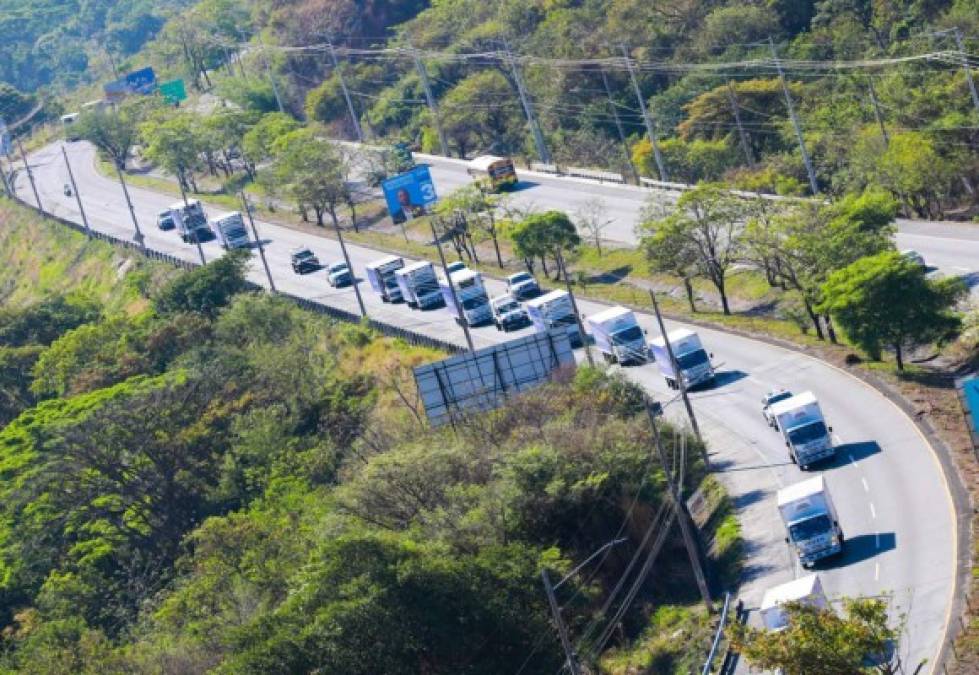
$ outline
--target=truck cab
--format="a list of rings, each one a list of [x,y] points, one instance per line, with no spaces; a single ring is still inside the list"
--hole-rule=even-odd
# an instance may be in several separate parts
[[[497,329],[506,332],[526,326],[530,321],[526,309],[516,300],[514,296],[509,293],[493,298],[490,302],[494,323]]]
[[[418,261],[395,271],[395,275],[403,297],[407,305],[413,309],[426,309],[442,305],[444,303],[437,276],[433,265],[426,261]]]
[[[803,469],[808,469],[811,464],[834,456],[835,452],[831,436],[832,428],[827,426],[815,395],[811,392],[804,392],[771,405],[769,413],[776,421],[777,427],[782,435],[792,461],[797,463]]]
[[[332,287],[337,288],[351,284],[353,280],[352,274],[345,261],[338,261],[328,265],[326,271],[328,283]]]
[[[777,423],[775,418],[771,411],[774,404],[775,404],[790,398],[794,395],[789,391],[785,389],[778,389],[768,392],[762,399],[762,413],[768,425],[777,430]]]
[[[836,511],[822,476],[818,476],[779,490],[777,494],[778,508],[787,532],[786,542],[794,548],[803,566],[809,568],[818,560],[841,553],[843,549],[844,537],[838,522]]]
[[[583,337],[580,332],[569,294],[563,290],[556,290],[529,300],[525,304],[528,314],[535,328],[536,332],[545,333],[555,329],[566,331],[572,346],[579,347],[583,345]]]
[[[306,247],[302,247],[292,251],[290,255],[291,265],[294,273],[299,274],[303,274],[320,269],[320,263],[318,258],[313,251]]]
[[[588,317],[586,321],[591,331],[596,346],[607,362],[626,364],[631,363],[645,363],[648,355],[645,332],[640,327],[633,312],[625,307],[617,306]]]
[[[241,213],[237,212],[233,212],[217,217],[212,220],[212,229],[217,235],[222,247],[226,250],[242,248],[248,248],[251,244]]]
[[[664,337],[660,336],[650,342],[650,349],[660,371],[671,389],[679,389],[678,377],[682,377],[686,389],[713,382],[714,370],[710,360],[712,356],[705,351],[697,333],[687,329],[677,329],[667,334],[680,372],[675,374]]]
[[[517,300],[525,300],[535,297],[540,294],[539,284],[533,276],[527,272],[520,272],[507,277],[507,291]]]
[[[464,269],[451,273],[451,285],[446,281],[440,280],[441,290],[447,307],[455,312],[455,302],[457,299],[465,322],[470,326],[478,326],[492,321],[492,314],[489,303],[489,299],[484,287],[481,274],[468,269]],[[456,294],[453,298],[453,286]]]

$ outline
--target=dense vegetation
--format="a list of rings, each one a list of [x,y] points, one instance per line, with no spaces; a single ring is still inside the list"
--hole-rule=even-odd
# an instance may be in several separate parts
[[[184,672],[487,673],[556,671],[562,659],[539,582],[542,565],[559,574],[617,535],[628,539],[560,589],[567,617],[576,635],[595,635],[607,618],[600,607],[664,505],[663,473],[652,457],[641,392],[623,381],[585,369],[489,415],[433,431],[420,418],[408,367],[438,355],[308,314],[277,298],[244,290],[241,255],[229,255],[195,272],[160,274],[140,264],[110,293],[43,294],[6,305],[0,315],[0,376],[2,383],[0,446],[0,669],[24,672]],[[639,602],[626,613],[612,641],[627,661],[634,637],[642,654],[670,670],[691,664],[710,637],[703,615],[677,606],[649,622]],[[650,602],[692,603],[692,581],[679,542],[671,538],[638,597]],[[736,559],[737,525],[720,509],[709,525],[713,561],[729,564]],[[687,485],[696,485],[702,473],[691,451]],[[592,640],[582,648],[589,660],[602,656]],[[8,234],[7,251],[28,256]],[[82,244],[98,256],[102,244]],[[656,631],[685,637],[666,641]]]

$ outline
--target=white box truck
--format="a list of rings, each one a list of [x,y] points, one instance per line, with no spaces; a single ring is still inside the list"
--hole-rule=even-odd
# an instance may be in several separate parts
[[[676,329],[667,334],[685,386],[690,388],[711,382],[714,377],[714,371],[710,361],[711,356],[706,353],[696,332],[686,329]],[[669,355],[664,337],[660,336],[650,342],[651,353],[670,388],[677,389],[679,385]]]
[[[782,435],[792,461],[797,463],[803,469],[808,469],[811,464],[834,456],[835,452],[831,437],[832,428],[827,426],[816,397],[812,392],[807,391],[773,404],[768,413],[775,419],[777,428]]]
[[[820,559],[841,553],[843,549],[844,536],[838,522],[838,516],[822,476],[818,476],[780,489],[777,494],[777,503],[779,512],[787,531],[786,541],[795,549],[803,566],[807,568]]]
[[[784,630],[788,625],[788,618],[783,608],[785,604],[794,602],[811,606],[821,609],[826,609],[829,605],[820,580],[817,574],[811,574],[767,590],[764,594],[760,608],[760,615],[765,628],[772,631]]]
[[[470,327],[485,324],[492,321],[492,314],[487,293],[484,286],[481,274],[468,269],[463,269],[451,273],[451,280],[455,290],[455,299],[448,281],[443,279],[439,280],[442,295],[447,308],[455,315],[457,323],[459,320],[455,302],[457,298],[465,321]]]
[[[594,339],[594,343],[607,362],[616,363],[645,363],[648,357],[648,350],[645,333],[639,325],[633,312],[625,307],[616,306],[585,318],[586,324]]]
[[[418,261],[395,271],[395,276],[403,298],[409,307],[413,309],[417,308],[424,309],[440,306],[444,303],[437,277],[432,263],[425,261]]]
[[[175,227],[184,242],[189,243],[208,241],[213,237],[213,233],[208,224],[207,217],[202,204],[199,200],[194,199],[188,201],[185,206],[183,202],[174,203],[170,208]]]
[[[211,226],[218,238],[222,247],[226,250],[250,247],[251,242],[246,229],[241,212],[232,212],[212,219]]]
[[[573,346],[582,346],[583,338],[580,333],[569,294],[562,290],[555,290],[525,302],[525,306],[530,319],[538,333],[546,333],[553,329],[565,329]]]
[[[372,289],[380,295],[383,302],[398,302],[403,299],[401,291],[394,273],[405,266],[403,258],[396,256],[389,256],[382,259],[369,263],[366,267],[367,276]]]

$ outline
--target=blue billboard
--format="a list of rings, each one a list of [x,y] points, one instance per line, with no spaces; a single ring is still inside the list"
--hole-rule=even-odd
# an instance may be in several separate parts
[[[127,74],[124,79],[130,91],[134,93],[143,94],[150,94],[155,90],[156,82],[155,72],[152,67],[147,67]]]
[[[402,220],[409,214],[418,215],[429,205],[437,202],[437,196],[428,166],[419,165],[406,172],[385,180],[381,183],[389,213],[396,220]]]

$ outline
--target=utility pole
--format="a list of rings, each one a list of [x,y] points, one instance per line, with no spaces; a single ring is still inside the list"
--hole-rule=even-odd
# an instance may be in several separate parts
[[[279,113],[284,112],[283,104],[279,92],[277,84],[272,72],[265,45],[262,35],[258,34],[265,70],[271,84]]]
[[[681,532],[698,588],[708,612],[713,613],[713,604],[706,578],[700,544],[699,537],[695,532],[695,526],[687,506],[677,486],[672,472],[666,461],[666,455],[655,419],[655,414],[650,401],[647,397],[645,404],[647,415],[653,434],[654,442],[662,469],[666,478],[671,500],[675,509]]]
[[[37,203],[38,209],[42,216],[46,218],[47,214],[43,208],[41,202],[33,174],[27,159],[21,140],[18,137],[17,143],[32,189],[34,195]]]
[[[559,273],[563,276],[568,294],[571,302],[581,340],[589,365],[594,367],[594,362],[588,342],[587,337],[570,283],[569,277],[560,248],[555,249],[555,256],[559,269]]]
[[[885,147],[889,146],[889,137],[880,108],[873,83],[872,75],[868,75],[868,87],[870,99],[873,107],[875,118],[879,126]]]
[[[562,646],[566,655],[566,663],[571,675],[581,675],[581,671],[577,659],[577,657],[569,640],[567,628],[560,613],[560,608],[558,604],[546,569],[542,568],[541,573],[542,579],[549,604],[559,635]]]
[[[446,281],[449,286],[457,316],[457,321],[463,329],[468,347],[470,353],[474,352],[474,346],[470,331],[456,293],[455,285],[449,272],[439,236],[435,227],[434,218],[430,218],[430,223],[433,236],[436,245]]]
[[[606,91],[614,121],[620,141],[622,144],[626,161],[633,175],[636,186],[641,184],[640,176],[632,160],[630,151],[621,121],[618,113],[617,106],[613,98],[607,75],[604,69],[600,69],[601,74],[605,90]]]
[[[118,176],[120,181],[135,230],[134,239],[140,247],[145,254],[145,247],[144,236],[141,231],[135,212],[122,171],[116,162],[113,161]],[[196,237],[196,228],[195,230],[195,239]]]
[[[418,51],[413,48],[409,42],[410,50],[424,90],[428,106],[432,114],[437,129],[442,155],[446,157],[450,157],[448,145],[443,127],[439,110],[431,89],[426,67],[420,57]]]
[[[351,277],[351,284],[353,287],[362,319],[368,318],[367,312],[359,287],[356,275],[352,266],[343,237],[342,232],[336,219],[333,219],[334,228],[339,242],[344,260]]]
[[[276,293],[276,288],[265,253],[262,241],[258,234],[254,219],[252,213],[252,209],[247,199],[243,190],[238,193],[243,207],[248,218],[255,241],[257,245],[262,263],[265,270],[271,292]]]
[[[62,144],[61,148],[68,174],[76,200],[84,227],[86,232],[86,236],[91,239],[92,235],[88,220],[84,209],[70,163],[64,146]]]
[[[626,67],[629,73],[633,87],[653,150],[659,176],[661,181],[669,181],[669,177],[658,143],[655,123],[647,108],[639,86],[638,80],[633,67],[631,58],[625,45],[620,45],[623,55]]]
[[[979,96],[966,55],[963,44],[960,28],[954,27],[953,32],[959,54],[962,67],[965,73],[974,107],[979,113]]]
[[[503,42],[507,58],[520,100],[532,132],[540,161],[544,164],[551,164],[551,157],[545,143],[544,138],[522,80],[521,74],[508,42],[504,37]]]
[[[203,267],[207,264],[203,249],[201,245],[197,228],[193,228],[194,237],[194,241]],[[189,206],[189,202],[187,197],[182,178],[178,176],[178,185],[180,189],[183,201],[185,207]]]
[[[364,140],[364,136],[350,96],[348,91],[343,73],[339,66],[334,47],[332,42],[328,42],[327,46],[334,67],[334,71],[337,75],[358,141],[363,144]]]
[[[739,134],[740,143],[749,168],[754,168],[754,158],[750,148],[747,136],[742,124],[735,90],[731,82],[732,81],[728,81],[727,86],[728,97]]]
[[[651,288],[649,293],[659,328],[665,344],[676,382],[686,409],[688,417],[695,435],[701,446],[702,458],[706,467],[710,471],[710,460],[703,442],[703,438],[692,405],[688,396],[686,385],[673,351],[672,346],[654,293]]]
[[[805,145],[804,139],[800,124],[796,114],[784,74],[776,49],[773,39],[769,36],[768,40],[775,65],[778,73],[786,104],[797,139],[804,164],[806,168],[813,196],[819,195],[819,191],[813,166]]]

